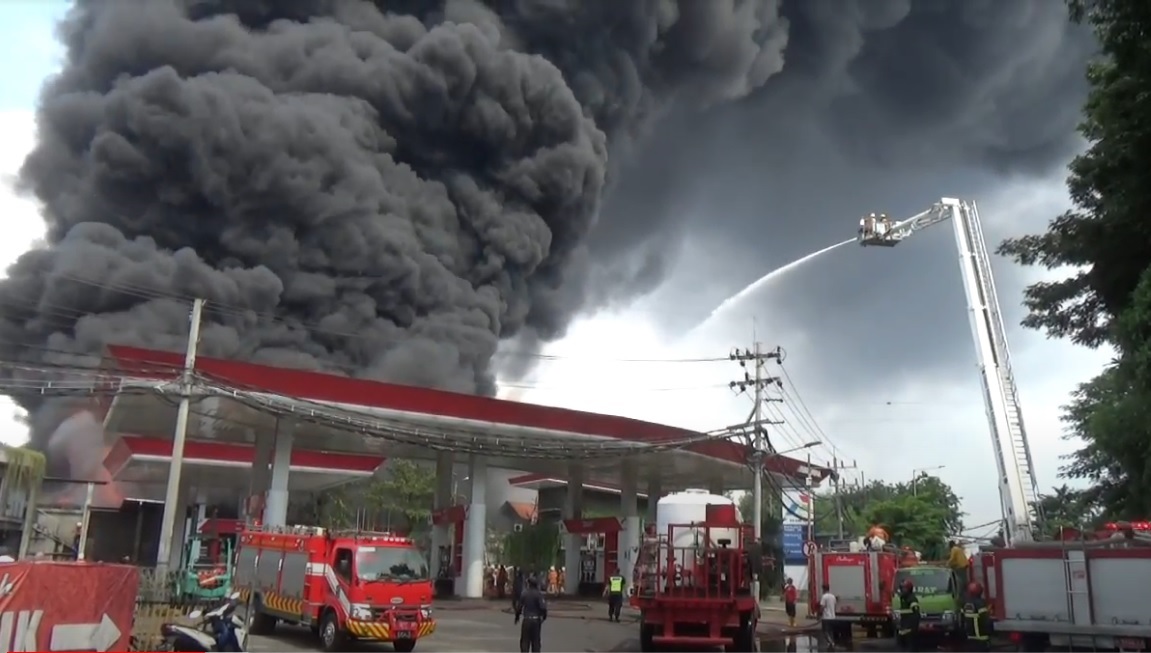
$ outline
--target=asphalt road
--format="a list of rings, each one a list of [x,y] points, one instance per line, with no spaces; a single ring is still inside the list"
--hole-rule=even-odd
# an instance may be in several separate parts
[[[437,616],[437,630],[435,634],[416,643],[416,653],[483,652],[519,651],[519,627],[514,625],[511,615],[495,609],[471,609],[467,610],[441,610]],[[587,609],[586,614],[565,614],[553,616],[544,624],[543,639],[543,650],[576,652],[585,651],[638,651],[638,627],[634,622],[617,624],[610,622]],[[318,642],[306,628],[279,625],[271,636],[251,636],[248,650],[257,653],[267,653],[287,651],[318,651]],[[355,643],[353,651],[392,651],[391,645],[372,643]]]

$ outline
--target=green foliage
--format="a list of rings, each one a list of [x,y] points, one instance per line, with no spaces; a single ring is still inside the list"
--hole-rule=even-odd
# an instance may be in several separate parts
[[[1066,484],[1053,489],[1052,493],[1040,497],[1040,511],[1044,518],[1048,536],[1053,536],[1062,528],[1073,528],[1079,530],[1089,530],[1098,525],[1099,517],[1087,495],[1083,490],[1072,489]]]
[[[896,542],[916,547],[927,555],[929,548],[964,530],[959,498],[949,486],[936,476],[921,475],[915,482],[895,483],[873,482],[862,487],[856,486],[841,491],[839,501],[843,510],[845,535],[849,538],[862,537],[873,525],[884,525]],[[826,492],[816,496],[817,532],[822,535],[837,532],[836,503],[833,495]],[[913,515],[906,514],[911,507],[919,511]]]
[[[542,571],[556,565],[560,548],[560,535],[557,523],[542,522],[535,524],[525,525],[521,531],[507,534],[503,546],[503,559],[506,564],[529,570]]]
[[[427,469],[411,461],[393,459],[383,477],[348,484],[325,492],[316,497],[314,508],[316,523],[329,528],[349,528],[358,526],[363,528],[415,534],[426,529],[432,511],[435,478]]]
[[[43,453],[24,448],[3,446],[7,459],[7,473],[12,486],[28,491],[34,486],[38,485],[43,481],[46,471],[46,459]]]
[[[1101,56],[1086,67],[1091,90],[1080,129],[1090,148],[1071,162],[1068,186],[1075,208],[1052,222],[1045,233],[1009,240],[999,250],[1022,264],[1055,268],[1072,265],[1078,270],[1062,280],[1032,284],[1024,293],[1029,313],[1023,324],[1088,346],[1111,345],[1118,351],[1114,364],[1076,390],[1062,417],[1069,436],[1085,442],[1061,471],[1064,477],[1089,481],[1092,486],[1078,497],[1084,515],[1105,514],[1120,518],[1145,518],[1151,508],[1151,417],[1151,280],[1147,277],[1151,256],[1151,189],[1151,95],[1151,5],[1141,0],[1070,0],[1071,17],[1091,27],[1098,38]]]

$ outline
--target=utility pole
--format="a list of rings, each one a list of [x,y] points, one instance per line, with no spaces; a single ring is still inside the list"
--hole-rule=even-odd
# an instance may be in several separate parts
[[[833,479],[834,495],[838,526],[838,539],[842,542],[845,538],[845,515],[842,503],[841,488],[841,471],[858,468],[854,460],[851,465],[847,465],[842,461],[837,458],[833,458],[832,468],[833,472],[832,481]]]
[[[765,362],[773,359],[778,361],[781,357],[781,351],[778,347],[772,351],[764,352],[761,343],[755,342],[751,350],[735,350],[729,355],[730,360],[738,361],[743,371],[743,380],[729,382],[729,387],[741,393],[746,392],[750,386],[752,390],[754,405],[751,424],[753,431],[752,460],[754,480],[753,491],[753,536],[762,549],[763,495],[763,472],[766,450],[764,446],[764,424],[780,422],[765,422],[763,415],[763,405],[768,400],[782,401],[778,399],[765,397],[764,389],[770,385],[778,385],[782,382],[778,376],[769,376],[765,374]],[[760,585],[758,575],[753,583],[753,595],[760,598]],[[747,369],[747,363],[752,363],[753,369],[750,373]]]
[[[189,332],[181,385],[181,394],[174,433],[169,473],[167,483],[161,533],[158,545],[157,566],[166,571],[172,568],[170,557],[177,519],[183,517],[182,510],[178,515],[179,505],[179,494],[190,408],[191,397],[195,383],[194,373],[204,304],[204,299],[195,299],[191,307]]]

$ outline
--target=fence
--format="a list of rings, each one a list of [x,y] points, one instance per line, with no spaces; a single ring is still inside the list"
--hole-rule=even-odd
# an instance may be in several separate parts
[[[191,611],[213,608],[219,605],[220,598],[203,598],[186,592],[184,586],[185,573],[151,568],[141,568],[135,608],[131,645],[132,651],[152,651],[161,650],[160,646],[163,642],[161,635],[161,625],[165,623],[181,623],[192,625],[187,616]]]

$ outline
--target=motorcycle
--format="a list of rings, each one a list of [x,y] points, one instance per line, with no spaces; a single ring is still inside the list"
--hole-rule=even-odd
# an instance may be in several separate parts
[[[198,652],[242,652],[246,650],[247,639],[246,624],[235,613],[240,594],[234,591],[219,607],[207,612],[195,610],[188,614],[188,618],[198,623],[194,626],[188,626],[172,623],[166,623],[161,626],[161,633],[169,651]]]

